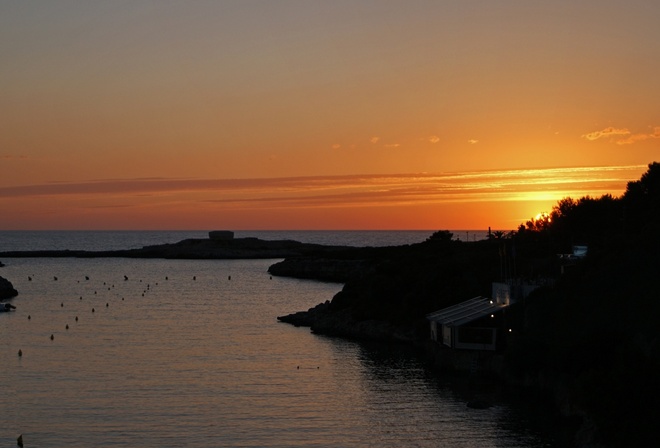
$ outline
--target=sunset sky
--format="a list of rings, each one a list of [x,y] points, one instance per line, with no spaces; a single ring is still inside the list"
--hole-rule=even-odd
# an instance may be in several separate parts
[[[660,159],[660,1],[386,1],[243,0],[237,1],[50,0],[0,2],[0,229],[487,229],[512,229],[566,197],[620,195],[629,181],[638,179],[649,163]]]

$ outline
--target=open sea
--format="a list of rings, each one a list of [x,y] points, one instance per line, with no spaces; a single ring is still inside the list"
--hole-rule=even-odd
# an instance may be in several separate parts
[[[276,316],[306,309],[332,298],[342,288],[342,284],[271,277],[266,270],[278,260],[152,260],[109,258],[4,258],[0,275],[11,281],[20,294],[10,302],[18,308],[12,313],[0,313],[0,379],[4,388],[0,396],[0,447],[14,447],[21,433],[25,447],[522,447],[560,447],[542,418],[523,404],[493,396],[493,407],[479,411],[465,406],[475,393],[429,370],[424,362],[404,347],[362,343],[325,337],[277,321]],[[132,248],[207,236],[207,232],[33,232],[0,232],[0,250],[75,249],[99,250]],[[308,242],[370,246],[417,243],[426,239],[433,232],[236,232],[236,238],[251,236],[267,239],[291,239]]]

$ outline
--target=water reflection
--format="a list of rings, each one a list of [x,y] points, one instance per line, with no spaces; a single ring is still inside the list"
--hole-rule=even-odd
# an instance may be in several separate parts
[[[529,403],[511,401],[497,389],[471,386],[467,378],[442,376],[430,370],[423,360],[423,354],[418,350],[404,345],[334,340],[335,352],[339,359],[348,352],[350,357],[358,361],[360,373],[359,386],[361,407],[366,411],[363,415],[369,422],[365,425],[382,446],[510,447],[560,447],[573,445],[555,437],[547,419],[549,414],[537,409],[530,413]],[[490,406],[486,409],[472,409],[466,404],[475,398],[486,399]]]
[[[0,396],[0,415],[11,417],[0,428],[0,445],[13,446],[19,433],[25,433],[26,446],[179,446],[423,446],[486,447],[490,446],[537,447],[541,440],[523,427],[510,424],[512,407],[500,404],[481,412],[465,407],[466,400],[450,383],[431,374],[411,352],[395,347],[359,343],[309,334],[309,330],[278,323],[274,317],[284,312],[309,308],[335,294],[341,285],[285,279],[271,279],[267,274],[268,260],[245,261],[15,259],[2,270],[22,293],[15,301],[17,312],[0,318],[0,338],[6,345],[0,356],[0,370],[10,390]],[[25,353],[20,359],[16,354],[19,348]]]

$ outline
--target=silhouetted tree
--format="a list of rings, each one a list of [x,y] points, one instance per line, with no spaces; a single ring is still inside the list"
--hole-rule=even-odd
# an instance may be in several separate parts
[[[643,174],[639,180],[629,182],[622,199],[624,207],[624,216],[626,231],[631,232],[642,232],[647,236],[653,233],[657,234],[660,228],[660,163],[654,162],[648,165],[648,170]]]

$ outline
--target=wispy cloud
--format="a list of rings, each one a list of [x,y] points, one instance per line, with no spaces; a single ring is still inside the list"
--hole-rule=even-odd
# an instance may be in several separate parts
[[[0,188],[0,200],[26,200],[39,197],[79,198],[83,201],[105,207],[128,207],[133,203],[148,201],[152,204],[215,204],[231,208],[292,208],[355,207],[433,203],[536,200],[558,200],[566,196],[580,197],[585,195],[618,194],[622,192],[627,182],[638,177],[644,171],[645,165],[633,166],[591,167],[490,171],[476,172],[372,175],[318,176],[281,178],[233,179],[149,179],[103,180],[74,183],[56,183]]]
[[[660,138],[660,126],[653,128],[653,132],[649,133],[632,134],[623,139],[617,141],[616,143],[620,145],[628,144],[632,144],[636,142],[645,140],[649,139],[653,139]]]
[[[630,131],[626,128],[620,128],[608,127],[600,130],[581,135],[584,138],[591,141],[597,140],[601,138],[605,138],[614,136],[629,135]]]
[[[434,144],[438,143],[440,140],[441,139],[437,136],[435,135],[428,137],[428,141]]]
[[[379,143],[378,142],[380,139],[380,137],[376,136],[372,136],[374,137],[371,137],[369,141],[373,144]]]
[[[623,128],[607,127],[603,129],[585,134],[582,135],[582,138],[593,141],[603,138],[609,138],[618,145],[632,144],[636,142],[651,139],[660,138],[660,125],[653,128],[652,132],[646,133],[633,133],[627,128]]]
[[[467,143],[474,145],[472,144],[476,144],[480,141],[475,139],[471,139],[467,141],[469,142]]]

